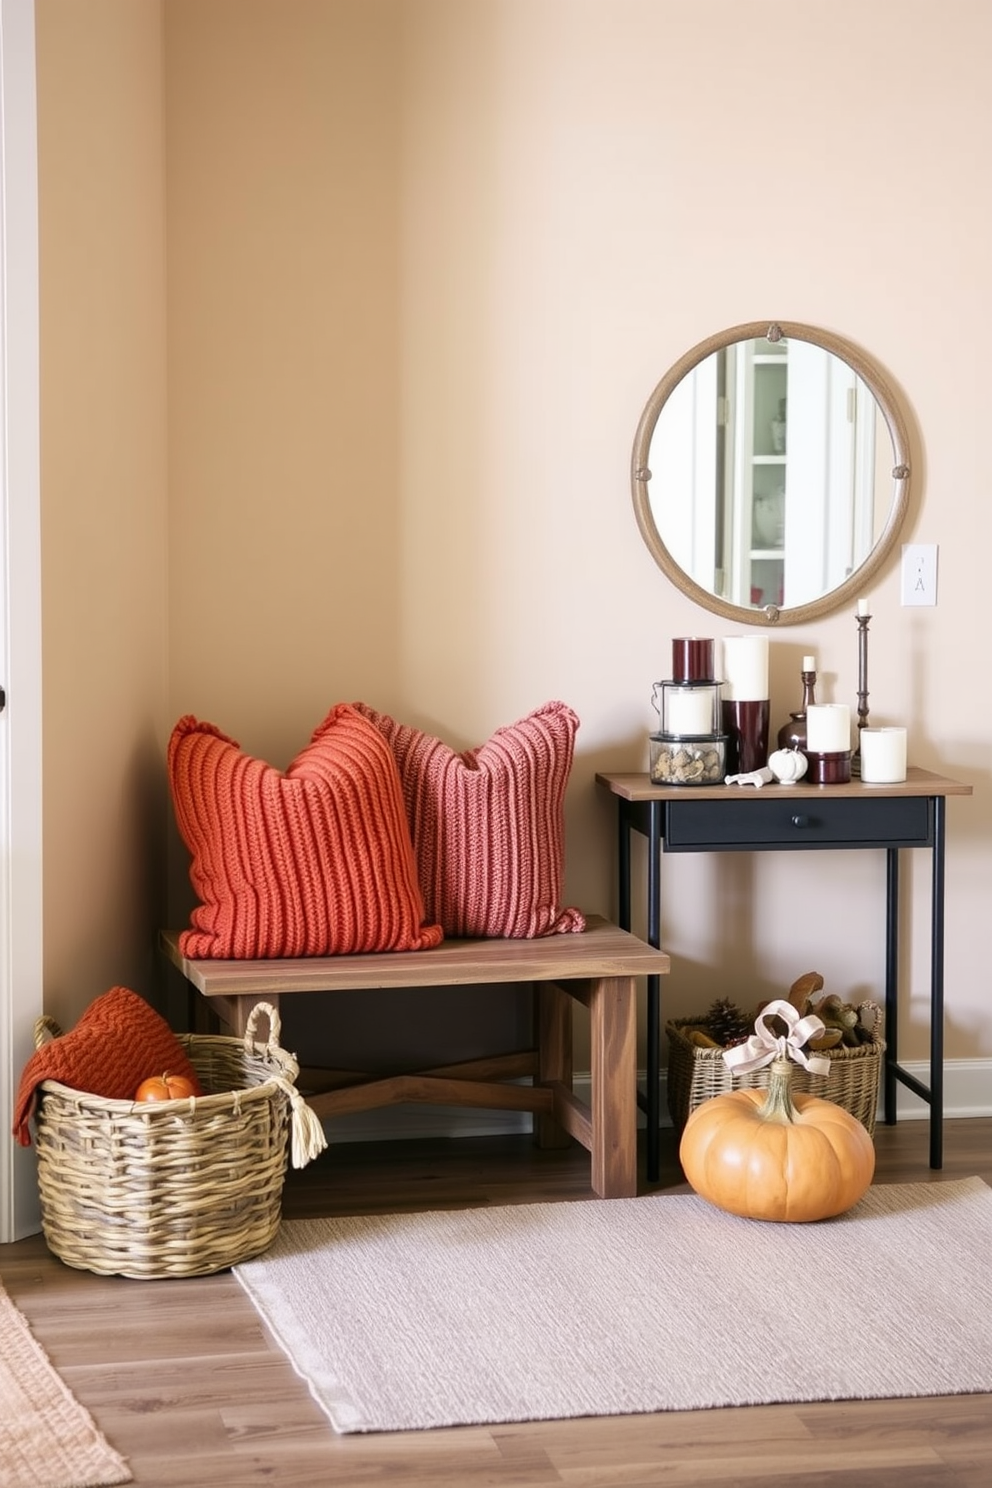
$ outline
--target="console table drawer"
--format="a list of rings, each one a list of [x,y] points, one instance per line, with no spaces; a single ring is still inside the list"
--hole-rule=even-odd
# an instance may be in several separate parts
[[[807,800],[793,796],[781,798],[668,801],[665,805],[664,845],[666,851],[721,850],[777,850],[875,846],[887,848],[928,846],[932,837],[932,819],[929,801],[922,797],[865,799],[847,796],[830,799],[818,793]]]

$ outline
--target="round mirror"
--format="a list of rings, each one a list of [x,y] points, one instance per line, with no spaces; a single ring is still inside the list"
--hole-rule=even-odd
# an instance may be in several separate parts
[[[682,592],[713,613],[745,623],[798,623],[822,616],[859,594],[893,549],[909,503],[909,443],[904,421],[879,369],[862,352],[836,335],[802,324],[754,322],[714,335],[685,354],[654,389],[638,425],[632,456],[632,495],[640,532],[659,566]]]

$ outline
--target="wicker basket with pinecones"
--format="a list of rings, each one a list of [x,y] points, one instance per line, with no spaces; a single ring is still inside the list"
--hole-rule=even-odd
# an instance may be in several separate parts
[[[809,1041],[808,1050],[824,1054],[831,1064],[828,1076],[814,1075],[798,1067],[794,1073],[794,1088],[834,1101],[850,1112],[873,1134],[877,1107],[884,1042],[882,1008],[871,1000],[855,1005],[834,994],[823,994],[824,980],[818,972],[807,972],[792,984],[787,999],[803,1017],[813,1013],[825,1025],[822,1033]],[[669,1111],[679,1133],[693,1110],[706,1099],[739,1087],[767,1085],[767,1067],[746,1075],[732,1074],[722,1057],[725,1049],[746,1040],[754,1030],[755,1019],[766,1004],[747,1012],[728,996],[715,999],[703,1018],[671,1020],[665,1025],[669,1044],[667,1092]]]

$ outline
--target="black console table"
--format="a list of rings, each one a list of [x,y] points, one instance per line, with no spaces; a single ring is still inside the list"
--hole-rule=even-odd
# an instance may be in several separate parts
[[[596,782],[615,796],[618,804],[618,918],[621,928],[631,929],[631,828],[644,834],[648,841],[647,892],[647,941],[656,948],[661,946],[661,854],[685,852],[881,849],[886,852],[884,1121],[892,1125],[896,1119],[896,1084],[900,1081],[929,1105],[930,1168],[942,1167],[943,1059],[944,863],[946,796],[972,794],[972,786],[912,767],[905,782],[889,785],[865,784],[856,779],[845,785],[813,786],[799,782],[793,785],[685,787],[653,785],[647,773],[599,773]],[[929,848],[932,854],[930,1044],[929,1086],[900,1066],[898,1056],[898,912],[899,850],[906,848]],[[647,978],[647,1091],[643,1102],[647,1123],[647,1177],[652,1182],[659,1178],[660,1072],[660,977]]]

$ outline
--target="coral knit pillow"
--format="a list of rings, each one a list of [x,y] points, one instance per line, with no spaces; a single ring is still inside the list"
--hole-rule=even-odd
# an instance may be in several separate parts
[[[38,1085],[49,1079],[77,1090],[108,1099],[131,1100],[142,1080],[168,1072],[186,1077],[199,1095],[204,1092],[184,1049],[167,1022],[139,994],[118,985],[94,1000],[71,1031],[43,1045],[32,1055],[22,1071],[14,1109],[14,1133],[21,1145],[30,1145],[29,1119],[33,1113]]]
[[[522,720],[497,730],[482,746],[458,754],[440,740],[358,702],[355,706],[388,739],[399,769],[427,917],[440,922],[447,936],[529,938],[585,929],[585,921],[578,909],[561,907],[564,855],[563,806],[579,719],[564,703],[551,701]]]
[[[275,958],[431,948],[443,939],[439,925],[426,923],[396,764],[380,732],[349,705],[341,704],[332,709],[285,773],[245,753],[216,727],[186,715],[174,728],[168,748],[168,772],[178,828],[191,854],[190,878],[200,901],[178,943],[188,958]]]

